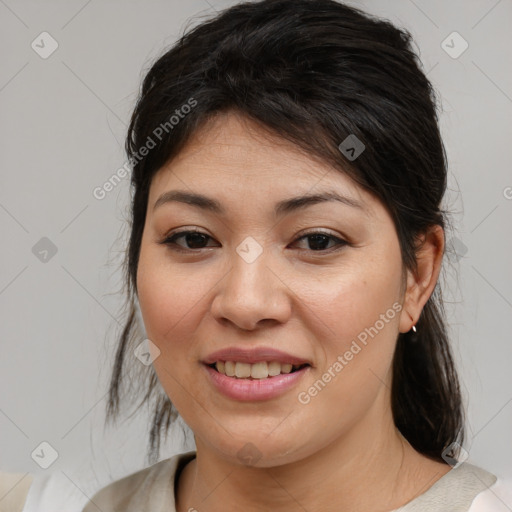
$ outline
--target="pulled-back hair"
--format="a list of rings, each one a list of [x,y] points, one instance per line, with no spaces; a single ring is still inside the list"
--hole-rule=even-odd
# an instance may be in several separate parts
[[[150,461],[158,460],[162,430],[166,433],[178,413],[161,387],[152,365],[145,367],[131,356],[136,345],[141,342],[139,321],[136,313],[138,261],[151,181],[156,172],[176,155],[204,123],[220,112],[235,111],[260,124],[264,128],[339,169],[376,196],[390,212],[398,235],[404,269],[415,270],[418,237],[434,225],[445,227],[447,217],[441,206],[447,183],[446,155],[439,131],[436,96],[411,45],[410,33],[387,22],[332,0],[266,0],[238,4],[199,24],[183,35],[146,73],[126,137],[126,151],[132,166],[131,230],[124,268],[126,291],[126,318],[117,349],[107,404],[107,420],[119,416],[123,376],[137,364],[139,382],[130,389],[146,391],[139,405],[153,403],[153,419],[149,439]],[[441,462],[441,453],[454,442],[462,444],[464,437],[464,415],[459,385],[447,333],[439,282],[416,323],[417,333],[399,333],[393,362],[392,409],[395,425],[416,451]],[[365,151],[354,161],[338,148],[352,134],[365,144]]]

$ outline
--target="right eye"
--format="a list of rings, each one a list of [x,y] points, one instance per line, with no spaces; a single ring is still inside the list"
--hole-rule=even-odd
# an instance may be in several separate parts
[[[161,243],[168,246],[173,250],[181,252],[187,252],[205,248],[204,244],[209,239],[213,240],[213,238],[203,232],[196,230],[183,230],[166,237]],[[185,247],[175,242],[181,238],[185,239],[187,245],[191,246],[193,247]],[[181,249],[177,247],[182,247]]]

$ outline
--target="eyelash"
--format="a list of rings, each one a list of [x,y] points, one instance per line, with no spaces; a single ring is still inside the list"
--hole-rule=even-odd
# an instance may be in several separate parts
[[[166,245],[174,251],[184,253],[198,252],[203,249],[207,249],[209,247],[204,247],[197,249],[180,248],[180,246],[174,241],[188,234],[200,234],[210,239],[214,239],[207,234],[197,230],[183,230],[170,235],[160,242],[160,244]],[[321,255],[321,253],[328,254],[341,250],[344,246],[351,245],[347,241],[324,231],[312,231],[302,235],[293,242],[293,244],[310,236],[319,235],[324,236],[338,242],[338,247],[316,250],[310,249],[311,252]]]

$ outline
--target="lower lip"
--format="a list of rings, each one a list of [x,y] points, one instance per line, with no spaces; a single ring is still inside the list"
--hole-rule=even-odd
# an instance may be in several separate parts
[[[203,365],[216,389],[228,397],[235,400],[246,401],[268,400],[280,395],[294,386],[300,381],[311,367],[307,366],[292,373],[275,376],[262,379],[240,379],[222,374],[205,364]]]

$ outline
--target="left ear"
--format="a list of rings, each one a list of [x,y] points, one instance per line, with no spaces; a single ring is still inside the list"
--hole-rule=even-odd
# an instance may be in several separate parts
[[[419,246],[416,252],[417,262],[417,270],[414,274],[411,270],[407,270],[407,285],[405,293],[403,308],[400,320],[399,332],[403,333],[407,332],[418,322],[422,309],[433,292],[439,276],[445,243],[444,238],[444,231],[442,227],[438,225],[432,225],[418,240]]]

